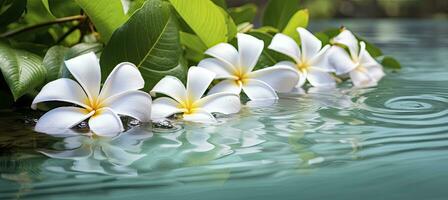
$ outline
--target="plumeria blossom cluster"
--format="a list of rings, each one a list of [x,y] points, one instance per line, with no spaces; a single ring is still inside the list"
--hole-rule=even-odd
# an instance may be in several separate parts
[[[322,42],[306,29],[298,28],[300,45],[293,39],[281,33],[275,35],[267,48],[289,56],[292,61],[282,61],[272,66],[258,70],[254,70],[264,47],[264,42],[250,35],[241,33],[237,34],[237,48],[227,43],[221,43],[208,49],[205,54],[209,56],[188,70],[186,86],[177,78],[173,76],[166,76],[157,83],[148,94],[139,90],[144,87],[144,81],[137,67],[131,63],[124,62],[117,65],[106,80],[102,88],[100,84],[101,78],[99,61],[93,52],[65,61],[66,66],[77,82],[66,78],[56,80],[47,84],[36,97],[32,104],[32,108],[36,108],[36,104],[47,101],[61,101],[78,105],[57,108],[50,111],[41,117],[35,126],[37,131],[49,133],[56,132],[61,129],[71,128],[86,120],[92,132],[100,136],[113,136],[123,131],[123,126],[120,116],[129,116],[143,122],[165,118],[175,115],[180,115],[184,120],[205,123],[212,123],[217,121],[212,113],[234,114],[241,110],[240,94],[245,93],[250,100],[278,99],[277,93],[289,93],[295,88],[302,88],[307,81],[312,87],[330,88],[336,86],[335,75],[349,75],[355,87],[365,87],[374,86],[384,75],[382,67],[366,50],[366,43],[359,41],[349,30],[344,30],[332,40],[334,45],[327,45],[322,48]],[[210,86],[215,79],[217,84]],[[156,97],[161,95],[153,101],[151,96]]]

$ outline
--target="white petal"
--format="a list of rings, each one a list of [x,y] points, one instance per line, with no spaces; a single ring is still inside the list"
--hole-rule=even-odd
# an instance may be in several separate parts
[[[337,75],[345,74],[355,69],[357,65],[357,64],[353,62],[350,56],[343,48],[336,46],[332,46],[330,50],[329,57],[329,62],[335,69]]]
[[[90,118],[88,123],[91,130],[92,131],[97,135],[101,136],[110,137],[116,136],[116,135],[124,130],[123,125],[119,116],[110,109],[106,108],[103,108],[96,111],[95,115]]]
[[[333,77],[328,73],[318,68],[311,67],[308,71],[308,73],[307,78],[311,85],[315,87],[335,87],[336,85],[336,83]]]
[[[203,123],[215,123],[216,121],[216,120],[211,113],[208,112],[203,110],[196,110],[194,113],[190,114],[184,114],[183,116],[183,120],[188,121]]]
[[[319,51],[321,49],[322,45],[321,41],[317,38],[311,33],[307,30],[303,28],[300,27],[296,29],[298,31],[301,42],[301,49],[302,57],[308,60],[312,59]]]
[[[233,75],[235,70],[227,64],[217,59],[213,58],[206,58],[199,62],[198,67],[201,67],[209,70],[215,73],[216,73],[216,79],[227,78],[235,77]]]
[[[262,81],[272,87],[275,91],[282,92],[288,92],[292,90],[297,84],[299,80],[299,76],[296,70],[295,70],[288,66],[281,66],[275,65],[277,66],[270,67],[255,71],[249,74],[249,77],[255,79]]]
[[[228,79],[220,82],[213,87],[212,87],[208,93],[208,95],[219,93],[223,92],[228,93],[238,94],[239,95],[241,91],[241,85],[236,82],[236,81],[232,79]]]
[[[205,110],[211,113],[216,112],[226,114],[238,113],[241,108],[241,104],[239,95],[230,93],[217,93],[215,94],[209,95],[203,98],[196,102],[197,105],[203,110]]]
[[[340,34],[333,38],[333,42],[342,44],[348,47],[351,55],[353,56],[355,55],[357,56],[359,52],[358,41],[351,31],[347,30],[343,30]]]
[[[379,64],[369,53],[366,49],[366,45],[364,41],[360,42],[360,51],[359,55],[360,63],[363,65],[379,65]]]
[[[79,105],[85,108],[90,108],[85,103],[88,99],[85,93],[79,84],[74,81],[70,79],[65,78],[61,78],[51,82],[45,85],[35,98],[32,103],[31,108],[36,109],[37,103],[49,101],[62,101],[71,103]]]
[[[278,99],[278,97],[274,89],[271,87],[266,83],[262,81],[254,79],[249,79],[243,86],[243,90],[250,99],[251,100],[255,100],[274,99]]]
[[[375,86],[376,84],[376,83],[369,75],[365,73],[360,70],[354,70],[349,73],[354,86],[357,87],[368,87]]]
[[[239,58],[238,51],[231,45],[227,43],[221,43],[212,47],[205,51],[205,55],[206,54],[216,58],[225,63],[230,67],[235,68],[233,67],[238,66]]]
[[[93,111],[89,113],[83,108],[73,107],[60,107],[49,111],[42,116],[38,121],[35,127],[35,131],[50,134],[62,134],[68,129],[73,127],[93,115],[94,113]]]
[[[207,89],[213,80],[215,76],[215,73],[204,68],[196,67],[190,67],[188,71],[187,86],[187,94],[188,100],[194,102],[199,99],[200,99]]]
[[[171,76],[166,76],[158,82],[149,93],[153,96],[155,96],[157,92],[158,93],[166,95],[174,99],[179,102],[183,102],[186,98],[186,91],[185,87],[181,81],[175,77]]]
[[[131,63],[125,62],[117,65],[110,74],[106,80],[101,91],[100,95],[100,99],[104,99],[130,91],[136,90],[140,89],[144,87],[144,81],[137,67]]]
[[[319,68],[324,71],[329,72],[335,72],[334,66],[330,64],[329,59],[331,46],[329,45],[325,45],[309,62],[309,64],[313,67]]]
[[[297,62],[300,62],[301,53],[299,48],[297,44],[293,39],[288,36],[281,33],[277,33],[273,38],[270,45],[269,44],[268,48],[278,52],[286,55],[293,59]]]
[[[308,75],[308,71],[298,71],[299,77],[299,81],[297,85],[296,86],[296,87],[301,88],[306,82]]]
[[[263,50],[264,46],[264,42],[261,40],[256,38],[256,37],[250,35],[239,33],[237,35],[238,46],[239,58],[240,67],[242,68],[242,72],[246,72],[247,73],[252,71],[256,64]]]
[[[175,101],[172,99],[165,97],[162,97],[155,99],[152,104],[151,115],[151,119],[156,119],[165,118],[170,116],[174,114],[183,112],[183,111],[180,107],[179,103]]]
[[[371,65],[368,65],[364,67],[368,70],[369,76],[377,82],[382,79],[385,75],[385,74],[381,65],[379,64],[375,64]]]
[[[99,94],[100,89],[101,73],[100,68],[99,61],[94,53],[90,52],[91,53],[84,54],[68,60],[65,63],[67,68],[73,76],[79,83],[85,91],[91,100],[95,99]]]
[[[114,97],[110,98],[106,101],[104,106],[111,108],[114,112],[118,114],[132,117],[139,120],[139,121],[146,122],[150,121],[151,105],[151,99],[150,95],[144,92],[140,91],[130,91],[119,95],[115,95]]]

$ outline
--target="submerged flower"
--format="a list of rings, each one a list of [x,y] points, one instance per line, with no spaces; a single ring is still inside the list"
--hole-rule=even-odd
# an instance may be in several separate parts
[[[167,117],[177,113],[183,113],[183,119],[188,121],[203,122],[215,122],[216,120],[211,113],[218,112],[216,113],[230,114],[238,112],[241,106],[239,96],[232,93],[218,93],[206,96],[201,98],[215,77],[215,73],[205,69],[197,67],[191,67],[188,72],[187,83],[186,89],[180,80],[172,76],[166,76],[158,82],[150,92],[153,96],[158,93],[171,97],[172,98],[164,97],[157,98],[152,105],[152,119],[158,119]]]
[[[69,60],[65,61],[66,66],[77,82],[67,78],[62,78],[51,82],[44,86],[40,92],[35,98],[32,104],[32,108],[35,109],[37,103],[49,101],[61,101],[75,104],[82,107],[60,107],[52,110],[43,115],[36,124],[35,131],[53,134],[60,133],[61,130],[71,128],[83,121],[89,119],[88,123],[90,128],[95,134],[105,136],[111,136],[123,131],[123,125],[118,114],[132,117],[144,122],[150,121],[150,111],[151,97],[146,93],[138,90],[144,87],[144,81],[138,69],[131,63],[122,63],[118,64],[107,78],[100,93],[100,87],[101,75],[99,61],[94,53],[88,53]]]
[[[251,100],[266,99],[278,99],[276,92],[289,92],[297,83],[299,78],[294,70],[286,66],[280,66],[270,67],[255,71],[253,70],[263,50],[264,45],[263,41],[249,35],[243,34],[237,34],[238,46],[238,51],[231,45],[227,43],[221,43],[207,50],[205,53],[215,58],[207,58],[201,61],[197,66],[216,72],[216,79],[224,79],[211,89],[209,94],[214,94],[220,92],[228,92],[238,94],[243,90]]]
[[[366,49],[366,45],[363,41],[359,42],[353,34],[348,30],[343,30],[340,34],[333,39],[333,43],[345,45],[348,49],[349,54],[345,49],[341,47],[336,45],[332,47],[331,51],[330,62],[335,66],[336,72],[339,75],[348,73],[355,87],[367,87],[376,86],[378,81],[385,75],[383,71],[383,67],[370,55]]]
[[[277,64],[276,66],[288,66],[296,70],[300,77],[300,80],[297,87],[301,87],[305,84],[306,80],[314,87],[334,87],[336,84],[335,79],[328,73],[334,71],[333,67],[328,62],[328,51],[331,45],[327,45],[322,48],[322,44],[320,40],[304,28],[297,28],[301,43],[300,48],[292,38],[280,33],[276,34],[268,48],[286,55],[293,59],[295,63],[288,61],[284,61]]]

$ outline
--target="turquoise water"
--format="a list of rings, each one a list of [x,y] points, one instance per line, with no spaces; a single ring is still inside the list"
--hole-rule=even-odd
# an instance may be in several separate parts
[[[448,21],[429,21],[407,20],[400,21],[370,20],[351,21],[313,21],[312,30],[321,30],[325,27],[344,25],[381,47],[385,53],[396,57],[403,64],[403,69],[397,73],[389,73],[376,88],[362,89],[351,89],[346,83],[336,90],[319,90],[311,89],[307,95],[285,95],[277,102],[266,102],[247,105],[239,115],[221,116],[219,125],[209,125],[174,123],[170,129],[154,128],[150,125],[136,125],[132,121],[128,122],[134,128],[117,138],[111,139],[79,137],[65,138],[54,138],[31,131],[38,113],[30,113],[26,110],[0,112],[0,199],[143,199],[322,199],[447,199],[448,165]]]

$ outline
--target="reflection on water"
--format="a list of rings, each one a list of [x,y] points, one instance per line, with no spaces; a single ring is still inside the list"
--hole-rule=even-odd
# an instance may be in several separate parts
[[[389,73],[377,88],[354,89],[346,82],[337,89],[309,88],[289,94],[280,94],[281,99],[277,101],[249,102],[238,115],[220,115],[218,125],[207,125],[172,121],[173,126],[167,129],[152,125],[140,125],[115,138],[103,138],[83,136],[56,138],[32,132],[33,119],[40,114],[4,111],[0,113],[0,199],[78,199],[80,194],[87,193],[94,199],[138,199],[145,196],[155,199],[295,199],[327,199],[337,197],[344,199],[358,199],[362,195],[364,199],[444,199],[447,194],[444,188],[448,179],[448,78],[448,38],[448,28],[446,22],[432,21],[409,22],[379,21],[375,23],[359,21],[330,22],[317,23],[324,28],[330,24],[345,25],[382,47],[385,52],[397,57],[405,68],[397,73]]]

